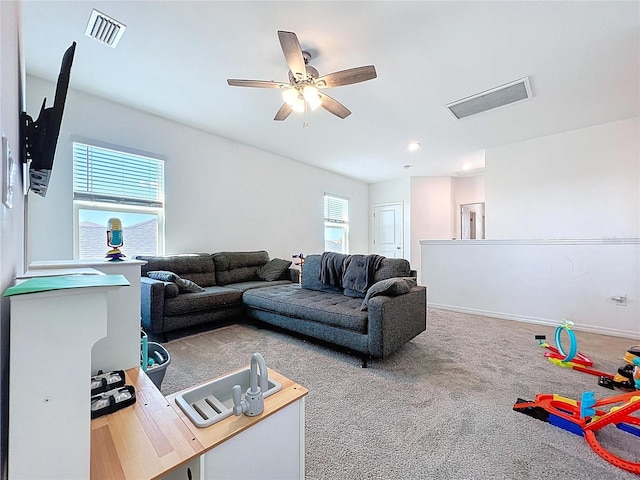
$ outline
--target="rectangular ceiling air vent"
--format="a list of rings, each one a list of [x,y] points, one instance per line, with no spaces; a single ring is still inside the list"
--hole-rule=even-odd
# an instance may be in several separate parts
[[[113,48],[115,48],[122,36],[126,27],[125,25],[106,15],[94,9],[92,12],[85,31],[85,35]]]
[[[529,76],[521,79],[474,95],[451,103],[445,106],[457,120],[459,119],[528,99],[532,97]]]

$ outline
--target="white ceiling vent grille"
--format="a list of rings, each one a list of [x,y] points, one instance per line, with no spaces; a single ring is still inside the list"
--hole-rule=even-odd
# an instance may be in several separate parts
[[[528,99],[532,97],[530,82],[528,77],[480,93],[451,103],[445,106],[452,114],[457,119],[459,119],[501,107]]]
[[[100,42],[113,48],[115,48],[122,36],[126,27],[125,25],[106,15],[94,9],[91,14],[91,15],[84,34]]]

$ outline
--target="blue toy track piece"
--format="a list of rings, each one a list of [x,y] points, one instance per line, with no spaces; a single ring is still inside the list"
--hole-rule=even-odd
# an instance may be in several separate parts
[[[583,393],[581,397],[580,408],[580,418],[584,419],[585,418],[594,416],[596,412],[593,407],[596,403],[594,391],[588,391]]]
[[[555,341],[557,348],[561,355],[566,357],[560,361],[564,362],[568,362],[572,360],[577,353],[577,341],[574,333],[572,329],[573,323],[565,319],[562,324],[557,327],[555,331]],[[570,348],[567,354],[564,349],[561,342],[561,335],[563,330],[567,332],[569,338]]]

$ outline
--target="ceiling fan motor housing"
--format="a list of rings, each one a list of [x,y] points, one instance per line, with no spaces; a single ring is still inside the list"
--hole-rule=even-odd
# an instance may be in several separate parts
[[[319,72],[314,67],[307,64],[305,65],[307,78],[300,80],[297,79],[289,69],[288,75],[290,82],[292,85],[305,82],[305,81],[309,81],[311,83],[316,80],[319,76]]]

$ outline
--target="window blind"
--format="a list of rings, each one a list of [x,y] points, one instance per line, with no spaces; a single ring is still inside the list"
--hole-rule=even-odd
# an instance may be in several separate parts
[[[164,164],[162,160],[74,142],[73,147],[73,175],[74,199],[156,207],[162,207],[164,200]]]
[[[335,223],[348,223],[348,199],[325,194],[324,199],[324,215],[325,221]]]

